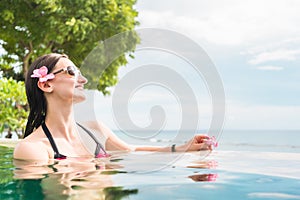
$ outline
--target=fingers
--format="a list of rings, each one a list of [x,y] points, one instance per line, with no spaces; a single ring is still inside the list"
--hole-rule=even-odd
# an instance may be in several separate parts
[[[199,143],[201,143],[205,141],[203,140],[207,140],[211,138],[207,135],[203,134],[200,135],[200,134],[196,135],[195,134],[194,139]]]
[[[214,147],[218,147],[218,143],[215,137],[216,136],[211,136],[211,137],[207,135],[197,135],[194,137],[194,141],[197,143],[206,143],[206,144]]]
[[[207,150],[212,151],[214,147],[216,147],[218,146],[218,142],[216,140],[214,136],[211,137],[207,135],[201,134],[197,134],[199,135],[195,135],[193,139],[192,139],[187,143],[186,144],[181,146],[182,147],[182,151],[194,151]]]
[[[206,143],[202,143],[200,144],[193,144],[190,149],[190,151],[194,151],[207,150],[212,150],[212,146],[210,145],[204,144]]]

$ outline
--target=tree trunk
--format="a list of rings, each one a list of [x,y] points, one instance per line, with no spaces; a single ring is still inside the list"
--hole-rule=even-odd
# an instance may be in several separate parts
[[[5,138],[12,138],[12,136],[11,129],[9,127],[7,135],[6,134]]]
[[[26,79],[30,63],[29,62],[30,56],[32,55],[33,51],[32,42],[30,42],[28,48],[28,53],[24,56],[23,61],[23,74],[25,81]]]

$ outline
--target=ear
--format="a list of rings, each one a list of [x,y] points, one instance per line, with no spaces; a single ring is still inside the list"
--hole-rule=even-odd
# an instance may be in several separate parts
[[[53,91],[53,84],[52,86],[51,82],[47,81],[43,82],[38,81],[37,86],[38,84],[38,86],[43,92],[50,93]]]

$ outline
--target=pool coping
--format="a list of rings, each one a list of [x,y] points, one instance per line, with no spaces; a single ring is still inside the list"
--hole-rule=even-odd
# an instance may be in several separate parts
[[[14,148],[18,142],[22,140],[23,139],[13,139],[1,138],[0,141],[0,146],[11,147],[9,148]]]

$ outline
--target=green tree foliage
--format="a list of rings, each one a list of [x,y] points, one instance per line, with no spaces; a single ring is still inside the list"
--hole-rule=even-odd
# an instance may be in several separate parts
[[[136,20],[138,13],[133,7],[137,0],[1,0],[0,9],[0,44],[7,53],[0,55],[0,69],[4,77],[12,77],[17,80],[24,80],[24,77],[32,61],[37,57],[43,54],[52,52],[65,53],[79,66],[90,52],[102,41],[115,35],[126,31],[133,30],[138,23]],[[96,87],[102,92],[107,93],[107,87],[115,85],[117,81],[117,74],[119,66],[127,65],[126,54],[131,54],[134,50],[136,45],[139,41],[138,37],[133,31],[130,37],[130,43],[126,39],[120,42],[119,47],[124,47],[125,52],[110,64],[100,78],[98,74],[90,78],[97,81]],[[105,56],[101,56],[100,63],[105,63]],[[90,84],[90,87],[95,86],[95,84]]]
[[[23,134],[24,127],[25,127],[28,114],[27,111],[27,104],[25,90],[24,82],[15,80],[11,78],[7,79],[8,78],[0,79],[0,134],[5,130],[9,131],[7,137],[11,137],[11,131],[15,131],[19,137]],[[20,135],[20,128],[22,133]]]

